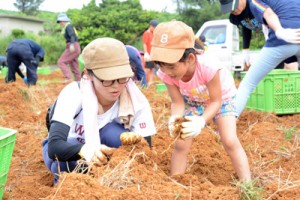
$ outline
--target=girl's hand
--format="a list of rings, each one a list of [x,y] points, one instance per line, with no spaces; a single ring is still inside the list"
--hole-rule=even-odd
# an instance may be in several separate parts
[[[183,129],[182,127],[181,131],[182,132],[181,137],[183,139],[190,138],[194,138],[198,136],[199,135],[201,131],[204,127],[206,123],[205,124],[205,119],[201,116],[186,116],[185,119],[189,121],[185,122],[183,122],[182,125]]]
[[[175,115],[174,116],[170,116],[168,123],[168,127],[170,136],[173,138],[175,138],[177,136],[174,132],[175,128],[175,123],[176,119],[180,118],[183,116]]]

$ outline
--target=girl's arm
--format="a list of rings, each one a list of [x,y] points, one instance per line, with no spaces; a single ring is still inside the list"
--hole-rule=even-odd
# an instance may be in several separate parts
[[[208,106],[206,107],[202,117],[204,118],[206,123],[209,121],[216,115],[220,108],[222,103],[222,94],[220,78],[220,73],[218,70],[217,72],[211,81],[208,82],[206,86],[207,86],[210,98],[210,102]]]
[[[166,84],[166,85],[168,89],[169,95],[171,98],[171,116],[182,116],[184,115],[184,111],[185,107],[183,99],[178,87],[176,85],[172,85]]]

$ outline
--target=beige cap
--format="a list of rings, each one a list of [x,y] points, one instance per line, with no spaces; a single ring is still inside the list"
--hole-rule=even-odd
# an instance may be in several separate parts
[[[191,27],[180,21],[172,20],[172,21],[160,23],[154,30],[154,35],[151,43],[152,47],[150,56],[152,61],[156,61],[168,63],[175,63],[179,61],[183,55],[184,51],[189,48],[194,48],[194,44],[195,40],[194,37],[194,33]]]
[[[83,50],[82,55],[83,60],[85,64],[85,69],[91,69],[96,76],[102,80],[113,80],[128,77],[132,77],[134,74],[131,67],[129,63],[129,58],[124,44],[120,41],[113,38],[98,38],[89,43]]]

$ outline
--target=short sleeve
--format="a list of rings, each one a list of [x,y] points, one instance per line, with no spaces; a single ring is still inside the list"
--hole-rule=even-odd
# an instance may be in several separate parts
[[[268,7],[269,9],[269,5],[264,2],[266,1],[260,0],[251,0],[250,7],[251,11],[254,16],[258,21],[259,23],[264,24],[263,14]]]

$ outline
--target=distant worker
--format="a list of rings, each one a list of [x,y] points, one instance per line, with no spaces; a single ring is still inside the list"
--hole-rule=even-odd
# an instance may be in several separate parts
[[[206,37],[204,35],[200,35],[202,36],[199,36],[199,40],[196,41],[200,41],[199,42],[203,47],[205,51],[209,48],[208,47],[206,41]]]
[[[60,57],[58,61],[58,65],[63,73],[65,77],[65,81],[72,81],[73,79],[71,71],[73,72],[75,80],[78,81],[81,79],[81,73],[79,67],[78,58],[81,52],[80,44],[79,44],[77,32],[73,25],[69,22],[71,21],[65,13],[62,13],[58,15],[57,19],[57,23],[59,23],[63,29],[62,30],[62,34],[63,34],[66,41],[66,47],[64,51]],[[68,66],[70,64],[71,72]]]
[[[138,49],[133,46],[129,45],[125,45],[129,58],[130,64],[132,68],[135,75],[135,77],[140,83],[142,87],[147,87],[146,73],[145,72],[142,65],[142,57]]]
[[[153,32],[155,28],[158,24],[158,21],[154,20],[151,20],[149,23],[149,27],[143,34],[142,39],[144,52],[144,56],[146,72],[147,79],[148,85],[149,86],[153,83],[154,75],[154,71],[155,65],[150,59],[151,47],[151,43],[153,36]]]
[[[29,39],[19,39],[12,41],[9,45],[6,50],[7,54],[7,60],[8,72],[6,78],[5,76],[5,81],[6,83],[15,82],[16,78],[15,73],[18,73],[21,77],[26,85],[30,86],[31,85],[35,85],[37,81],[38,77],[37,76],[37,68],[40,61],[43,61],[45,52],[44,51],[44,50],[40,45],[33,41]],[[28,76],[24,76],[19,67],[23,62],[26,67],[26,75]]]

